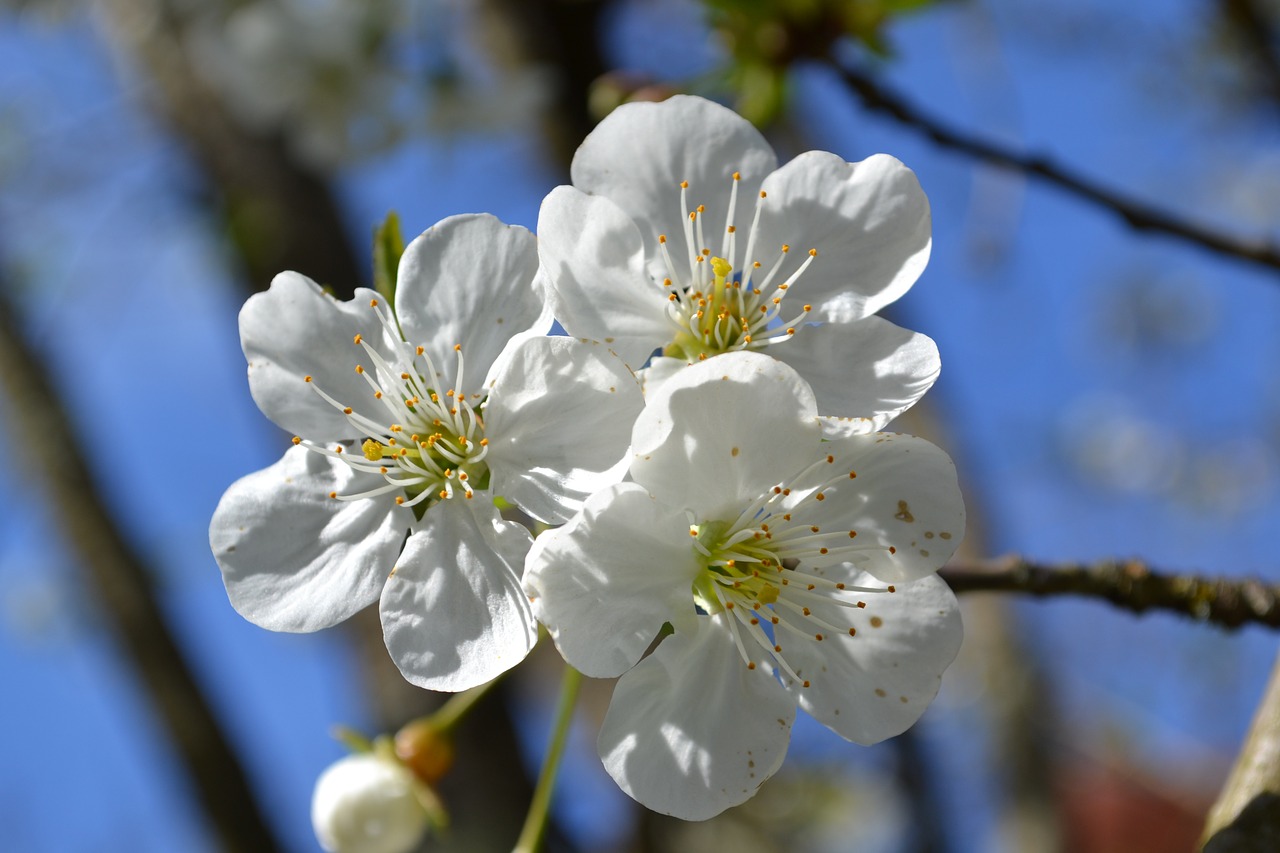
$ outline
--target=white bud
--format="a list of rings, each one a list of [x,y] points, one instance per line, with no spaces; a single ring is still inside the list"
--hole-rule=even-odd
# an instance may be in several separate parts
[[[328,767],[317,780],[312,801],[312,824],[320,846],[331,853],[406,853],[416,846],[427,827],[427,817],[415,794],[413,775],[407,768],[391,759],[366,753],[348,756]]]

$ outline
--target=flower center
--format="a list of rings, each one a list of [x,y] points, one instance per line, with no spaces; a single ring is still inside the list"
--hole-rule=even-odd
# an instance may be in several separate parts
[[[788,482],[777,485],[742,511],[736,520],[691,523],[690,532],[702,569],[691,585],[695,604],[707,613],[725,612],[733,618],[726,620],[741,657],[750,670],[757,667],[747,649],[751,643],[758,645],[782,670],[805,688],[811,683],[799,677],[784,658],[784,645],[792,641],[820,642],[837,635],[856,636],[857,632],[844,615],[843,609],[867,607],[860,595],[894,592],[896,587],[864,587],[829,579],[809,564],[864,563],[870,552],[896,549],[857,542],[858,532],[848,528],[826,529],[816,523],[817,509],[834,485],[857,477],[854,471],[833,472],[835,457],[827,455]]]
[[[454,387],[442,392],[438,387],[443,376],[423,346],[412,346],[403,340],[389,312],[376,299],[371,301],[393,346],[388,359],[357,334],[353,343],[363,348],[371,366],[357,365],[355,371],[367,381],[374,404],[370,411],[358,411],[328,394],[308,376],[305,381],[325,400],[343,412],[357,435],[367,436],[360,446],[362,456],[347,452],[342,444],[329,448],[295,437],[294,443],[344,462],[354,470],[380,475],[385,484],[356,494],[329,493],[332,499],[357,500],[397,491],[396,503],[415,508],[419,517],[431,503],[456,497],[472,498],[475,491],[488,488],[489,470],[485,459],[488,449],[481,412],[485,395],[476,393],[469,401],[464,391],[464,361],[461,346],[455,344],[456,370]]]
[[[667,314],[675,329],[674,339],[662,350],[664,355],[694,361],[737,349],[760,349],[787,339],[801,329],[813,306],[805,304],[799,313],[783,321],[781,314],[787,293],[818,255],[816,248],[809,248],[807,257],[796,270],[779,283],[779,274],[792,248],[784,243],[765,271],[765,263],[756,258],[760,215],[768,195],[762,190],[757,199],[739,274],[735,274],[738,229],[734,223],[740,173],[734,172],[720,255],[713,257],[706,238],[706,206],[688,207],[688,181],[681,182],[681,212],[689,257],[687,274],[674,263],[665,233],[657,237],[667,272],[662,284],[668,300]]]

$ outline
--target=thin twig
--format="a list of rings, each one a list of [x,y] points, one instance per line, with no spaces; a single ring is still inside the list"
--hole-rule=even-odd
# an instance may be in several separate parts
[[[977,592],[1019,592],[1037,596],[1076,595],[1101,599],[1135,613],[1157,610],[1175,613],[1230,629],[1252,623],[1280,629],[1280,585],[1268,584],[1256,579],[1236,579],[1188,574],[1164,574],[1153,571],[1143,562],[1136,560],[1108,560],[1090,564],[1039,564],[1017,557],[1006,558],[976,565],[954,565],[943,569],[939,574],[957,594]]]
[[[1110,210],[1136,230],[1165,234],[1222,254],[1271,268],[1280,270],[1280,246],[1265,237],[1244,238],[1188,222],[1146,203],[1136,200],[1058,165],[1042,155],[1028,154],[955,129],[919,109],[903,97],[867,75],[832,63],[833,67],[850,89],[856,93],[868,109],[884,113],[921,132],[939,144],[992,164],[1036,176],[1078,197]]]

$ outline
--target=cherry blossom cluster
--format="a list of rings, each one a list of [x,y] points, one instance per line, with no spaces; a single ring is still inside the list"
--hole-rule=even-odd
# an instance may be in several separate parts
[[[966,522],[954,468],[945,453],[922,439],[880,431],[925,394],[940,372],[932,340],[874,315],[909,290],[927,263],[931,241],[929,205],[912,172],[888,155],[851,163],[824,151],[804,154],[782,166],[761,134],[735,113],[697,97],[621,106],[584,140],[572,164],[572,182],[545,197],[535,234],[484,215],[451,216],[412,241],[400,261],[394,301],[364,289],[342,303],[298,273],[283,273],[240,312],[240,331],[253,398],[266,416],[295,437],[280,461],[231,485],[214,514],[209,537],[233,606],[250,621],[276,631],[312,631],[334,625],[377,600],[388,651],[410,683],[453,692],[486,683],[523,660],[544,624],[566,662],[588,676],[619,678],[597,745],[606,768],[623,790],[650,808],[687,819],[705,819],[746,800],[781,766],[797,707],[846,739],[867,745],[903,732],[926,710],[962,640],[956,599],[935,574],[957,548]],[[535,521],[536,540],[510,510]]]

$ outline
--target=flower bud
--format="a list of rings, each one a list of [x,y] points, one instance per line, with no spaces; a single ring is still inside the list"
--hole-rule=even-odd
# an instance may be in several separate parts
[[[406,853],[417,845],[428,825],[428,818],[415,791],[415,780],[410,770],[392,759],[369,753],[347,756],[327,768],[317,781],[312,800],[312,824],[321,848],[332,853]]]

